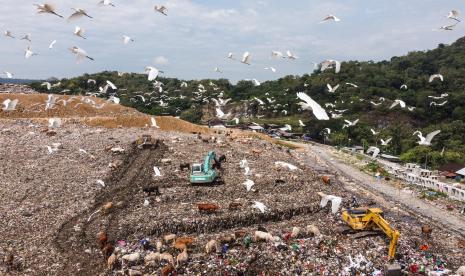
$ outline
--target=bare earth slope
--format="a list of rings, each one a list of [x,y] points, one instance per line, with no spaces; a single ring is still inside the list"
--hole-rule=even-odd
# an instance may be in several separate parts
[[[0,110],[0,119],[16,119],[23,118],[40,120],[54,117],[61,118],[65,121],[76,122],[92,126],[100,126],[108,128],[125,127],[133,127],[137,128],[151,126],[150,116],[120,105],[107,102],[99,98],[90,97],[59,95],[53,95],[56,99],[56,103],[52,109],[45,110],[45,104],[49,95],[43,94],[35,94],[31,95],[21,94],[0,94],[0,103],[7,99],[18,99],[19,101],[16,110],[7,112]],[[164,117],[156,117],[157,123],[161,130],[169,131],[194,132],[205,133],[208,129],[168,116]]]

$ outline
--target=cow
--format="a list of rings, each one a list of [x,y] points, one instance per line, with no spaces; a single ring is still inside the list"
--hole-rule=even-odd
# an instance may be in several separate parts
[[[188,258],[187,249],[184,249],[176,258],[176,263],[178,267],[180,263],[183,263],[188,261]]]
[[[242,204],[238,202],[231,202],[228,207],[229,210],[239,210],[242,206]]]
[[[219,162],[221,163],[226,161],[226,156],[225,155],[221,155],[218,159]]]
[[[277,238],[273,237],[270,233],[259,231],[255,231],[254,235],[254,239],[256,242],[264,240],[264,241],[268,242],[272,242],[277,240]]]
[[[148,196],[151,196],[153,192],[156,196],[157,196],[161,194],[159,190],[159,187],[157,186],[148,186],[143,188],[143,192],[147,193]]]
[[[190,170],[190,164],[188,163],[182,163],[179,165],[179,169],[182,171],[184,171],[184,169],[186,169]]]
[[[207,255],[208,254],[212,253],[210,252],[214,252],[218,251],[218,242],[215,240],[210,240],[206,245],[205,247]]]
[[[108,239],[107,235],[105,231],[100,231],[97,235],[97,242],[101,250],[107,243],[108,241]]]
[[[101,208],[103,214],[108,214],[111,210],[113,207],[113,203],[111,202],[107,202],[109,203],[104,204]]]
[[[115,248],[114,247],[111,243],[107,243],[102,249],[102,251],[101,249],[103,255],[107,258],[109,258],[113,253]]]
[[[201,212],[211,213],[216,212],[219,208],[219,206],[214,204],[204,203],[200,203],[202,204],[197,204],[198,210]]]
[[[430,238],[431,234],[433,230],[429,225],[423,225],[421,228],[422,233],[425,237]]]
[[[194,241],[194,239],[193,238],[185,237],[183,238],[177,238],[173,243],[173,245],[176,249],[181,250],[181,251],[186,249],[188,245],[191,245]]]

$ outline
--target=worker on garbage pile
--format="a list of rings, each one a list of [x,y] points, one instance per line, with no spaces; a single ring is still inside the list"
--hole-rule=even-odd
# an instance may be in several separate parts
[[[352,196],[351,200],[350,207],[359,207],[359,206],[358,202],[355,196]]]
[[[461,211],[462,212],[460,213],[465,215],[465,205],[464,205]]]
[[[378,183],[379,182],[380,182],[382,178],[381,175],[380,171],[379,173],[378,171],[375,176]]]
[[[226,254],[229,249],[229,245],[228,244],[224,244],[221,249],[221,254],[223,259],[227,258],[226,257]]]

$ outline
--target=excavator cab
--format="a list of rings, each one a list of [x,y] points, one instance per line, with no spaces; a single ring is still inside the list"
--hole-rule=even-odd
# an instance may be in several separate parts
[[[191,173],[194,174],[201,174],[202,172],[202,165],[197,163],[195,164],[193,164],[191,168]]]
[[[367,210],[369,209],[361,208],[351,208],[353,209],[349,209],[348,212],[353,216],[360,216],[362,217],[367,214]],[[381,211],[380,216],[382,213]]]

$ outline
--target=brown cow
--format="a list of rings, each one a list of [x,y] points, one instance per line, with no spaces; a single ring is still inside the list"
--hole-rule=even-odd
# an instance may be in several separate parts
[[[430,238],[431,234],[433,230],[430,226],[426,225],[423,225],[421,228],[422,234],[428,238]]]
[[[111,202],[107,202],[109,203],[104,204],[101,209],[103,214],[108,214],[113,207],[113,203]]]
[[[107,244],[108,240],[108,239],[107,235],[105,231],[100,231],[97,235],[97,242],[101,250],[102,248],[103,250],[103,247]]]
[[[194,242],[194,238],[186,237],[182,237],[184,238],[178,238],[173,242],[173,246],[177,249],[182,251],[187,248],[187,246],[192,244]]]
[[[231,202],[228,207],[229,210],[238,210],[242,207],[242,203],[236,202]]]
[[[102,254],[107,258],[111,256],[112,255],[114,251],[114,247],[111,243],[107,243],[103,248],[102,250]]]
[[[186,248],[187,250],[187,245],[185,243],[177,241],[176,240],[173,244],[173,247],[181,251],[185,250]]]
[[[167,276],[174,271],[174,266],[171,264],[167,264],[161,271],[161,275],[163,276]]]
[[[195,241],[195,239],[190,237],[181,237],[179,238],[178,239],[177,237],[176,242],[180,242],[185,244],[190,245]]]
[[[190,164],[188,163],[182,163],[179,165],[179,169],[182,171],[184,171],[184,169],[185,169],[189,170],[190,168]]]
[[[5,255],[4,260],[3,260],[7,267],[11,268],[13,266],[14,262],[14,254],[11,252],[9,252]]]
[[[219,206],[215,204],[203,203],[199,203],[201,204],[197,204],[198,210],[201,212],[205,212],[209,213],[216,212],[219,208]]]
[[[238,229],[240,230],[236,230],[234,233],[235,238],[237,239],[245,237],[247,235],[247,231],[242,229]]]

